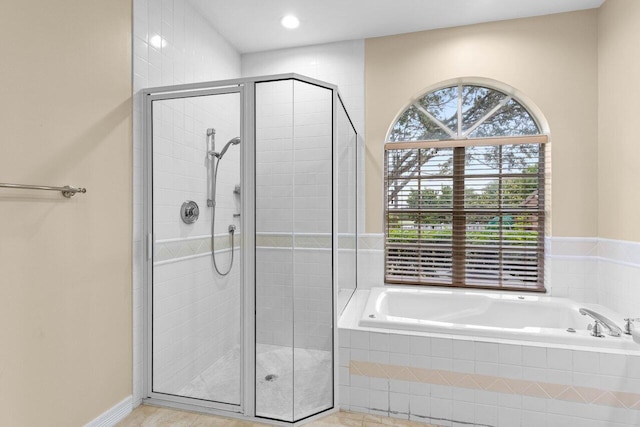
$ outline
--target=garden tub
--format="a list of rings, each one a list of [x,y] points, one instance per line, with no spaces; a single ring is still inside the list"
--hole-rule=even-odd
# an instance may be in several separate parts
[[[361,327],[414,331],[462,336],[539,342],[638,351],[640,346],[630,335],[621,334],[618,338],[608,335],[606,328],[602,328],[604,337],[593,337],[588,327],[594,323],[593,317],[579,313],[580,308],[587,308],[614,321],[622,329],[624,325],[623,316],[597,304],[584,304],[565,298],[532,295],[524,293],[474,290],[441,289],[393,286],[372,288],[358,324]]]

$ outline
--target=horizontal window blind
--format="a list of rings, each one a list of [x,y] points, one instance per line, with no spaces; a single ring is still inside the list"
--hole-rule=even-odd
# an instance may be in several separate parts
[[[421,284],[543,291],[545,204],[545,135],[492,138],[483,144],[477,138],[466,145],[461,140],[435,141],[390,142],[385,145],[385,186],[386,190],[385,211],[386,234],[385,251],[386,262],[385,281],[389,283],[410,284]]]

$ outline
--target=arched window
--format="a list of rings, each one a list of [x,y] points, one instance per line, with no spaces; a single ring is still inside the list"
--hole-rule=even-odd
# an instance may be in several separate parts
[[[419,284],[544,291],[545,169],[545,144],[548,140],[532,114],[513,96],[494,88],[471,84],[455,84],[431,91],[420,97],[402,112],[391,128],[385,146],[385,281],[389,283]]]

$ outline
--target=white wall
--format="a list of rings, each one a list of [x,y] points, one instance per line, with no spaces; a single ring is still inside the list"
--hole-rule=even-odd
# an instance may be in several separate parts
[[[134,7],[134,109],[134,269],[133,288],[134,363],[133,367],[134,383],[134,404],[140,403],[142,396],[142,273],[145,265],[142,229],[143,195],[142,146],[142,101],[139,92],[143,88],[240,77],[241,71],[241,57],[233,48],[201,15],[188,1],[134,0]],[[197,227],[204,227],[207,221],[206,202],[202,203],[204,190],[202,180],[205,176],[204,153],[206,127],[219,127],[207,117],[200,117],[186,102],[183,107],[172,108],[165,112],[164,122],[171,124],[172,129],[185,129],[177,136],[181,144],[167,144],[166,162],[201,171],[191,176],[169,167],[164,171],[166,187],[181,183],[192,189],[192,198],[196,198],[204,214]],[[202,254],[207,248],[206,237],[208,230],[182,226],[178,214],[179,206],[168,206],[175,202],[169,197],[166,201],[166,210],[161,209],[158,213],[166,216],[166,226],[161,236],[164,241],[156,242],[163,250],[161,270],[166,273],[166,277],[174,277],[185,263],[178,260],[186,255]],[[196,285],[203,280],[195,268],[180,279]],[[218,148],[229,138],[236,136],[230,129],[218,135]],[[174,241],[178,237],[185,238],[195,236],[205,239],[195,247],[193,240]],[[223,167],[236,163],[232,148]],[[217,281],[211,292],[222,286],[228,294],[228,287]],[[232,311],[238,305],[234,302],[223,306]],[[221,177],[221,187],[226,180],[236,183],[237,179]],[[188,311],[189,303],[183,301],[183,306],[174,308]],[[227,258],[222,255],[220,265],[226,266]],[[174,386],[184,380],[174,376]],[[236,288],[240,285],[237,276],[233,276]],[[220,301],[227,301],[228,297],[221,297]],[[230,334],[237,333],[231,327]],[[184,127],[175,125],[184,122]],[[235,170],[229,166],[228,171]],[[233,197],[229,194],[223,197]]]

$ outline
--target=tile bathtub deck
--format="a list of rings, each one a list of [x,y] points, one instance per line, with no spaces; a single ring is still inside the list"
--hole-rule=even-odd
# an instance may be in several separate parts
[[[176,427],[215,427],[219,426],[236,427],[260,427],[268,425],[261,423],[227,418],[223,417],[157,407],[145,405],[141,405],[119,423],[116,427],[163,427],[167,426]],[[381,426],[414,427],[437,427],[435,425],[366,414],[341,411],[305,425],[316,427],[377,427]]]

